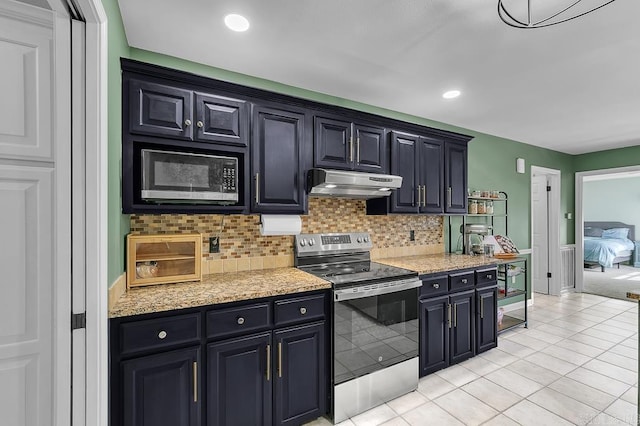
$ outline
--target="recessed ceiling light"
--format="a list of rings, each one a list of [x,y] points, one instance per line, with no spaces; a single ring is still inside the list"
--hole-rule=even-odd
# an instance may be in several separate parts
[[[451,90],[444,93],[443,93],[442,97],[446,99],[452,99],[457,97],[460,96],[461,92],[458,90]]]
[[[244,16],[236,14],[230,14],[224,17],[224,21],[227,27],[232,30],[238,32],[243,32],[249,29],[250,24],[248,20]]]

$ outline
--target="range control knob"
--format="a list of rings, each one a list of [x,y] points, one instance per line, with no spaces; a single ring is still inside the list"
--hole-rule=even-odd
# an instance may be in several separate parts
[[[299,243],[301,245],[299,246],[303,246],[303,248],[306,244],[304,239],[301,239]]]
[[[362,240],[359,236],[357,239],[357,243],[362,243]]]
[[[369,238],[367,237],[365,237],[364,240],[365,243],[368,243],[369,242]]]
[[[314,244],[314,239],[313,241],[312,239],[308,241],[308,245],[311,246],[315,245]]]

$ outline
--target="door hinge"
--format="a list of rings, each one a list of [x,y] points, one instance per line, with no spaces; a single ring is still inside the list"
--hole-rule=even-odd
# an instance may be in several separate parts
[[[546,190],[548,192],[552,191],[551,190],[551,186],[547,185]]]
[[[73,314],[72,313],[71,322],[71,327],[72,331],[77,329],[81,329],[86,328],[86,312],[81,313]]]
[[[547,272],[547,278],[552,278],[552,273],[551,272]]]

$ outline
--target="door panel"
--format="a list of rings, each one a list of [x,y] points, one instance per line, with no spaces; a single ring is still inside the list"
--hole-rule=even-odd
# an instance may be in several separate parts
[[[443,148],[443,142],[439,140],[423,137],[421,137],[420,142],[419,167],[420,173],[419,183],[426,186],[423,196],[425,199],[425,205],[420,207],[420,211],[426,213],[441,213],[444,211],[443,206],[443,192],[442,194],[444,173],[443,168],[444,155]]]
[[[356,148],[355,149],[355,169],[360,171],[378,173],[387,173],[388,169],[386,158],[386,141],[384,129],[370,126],[355,125],[354,128]]]
[[[314,160],[315,167],[324,167],[336,169],[352,169],[354,161],[354,149],[352,137],[352,127],[350,122],[340,120],[321,117],[316,117],[314,127]]]
[[[460,292],[450,296],[450,300],[452,312],[451,353],[451,364],[457,363],[469,358],[475,354],[475,328],[474,290],[464,292]]]
[[[123,426],[154,426],[161,425],[184,426],[200,426],[201,409],[200,396],[202,394],[200,381],[196,378],[199,373],[200,357],[200,347],[187,349],[147,356],[122,362],[123,382]]]
[[[532,287],[533,291],[545,294],[549,294],[549,280],[547,276],[549,270],[549,262],[548,255],[549,251],[548,226],[548,200],[546,188],[547,186],[547,179],[545,175],[533,175],[531,179],[532,213],[532,279],[533,283]]]
[[[275,353],[271,348],[271,332],[233,339],[207,345],[207,425],[212,426],[239,425],[262,425],[269,426],[272,422],[272,390],[273,370],[267,359]]]
[[[392,192],[391,196],[391,212],[418,213],[417,200],[417,192],[418,188],[416,164],[416,160],[419,140],[418,136],[392,132],[391,141],[391,173],[396,175],[403,176],[402,187]]]
[[[192,92],[168,86],[135,80],[131,80],[129,89],[131,106],[130,113],[130,129],[132,133],[136,133],[170,137],[180,139],[192,139],[193,135],[192,111],[193,97]]]
[[[196,93],[195,97],[196,107],[196,128],[195,139],[201,141],[206,141],[239,146],[248,146],[249,124],[248,107],[246,102],[239,100],[200,93]]]
[[[23,21],[0,16],[0,57],[2,61],[0,68],[0,143],[0,157],[28,159],[53,160],[52,119],[51,107],[53,99],[53,73],[51,68],[52,60],[52,29]]]
[[[467,212],[467,146],[448,142],[445,145],[445,186],[444,190],[445,204],[444,209],[446,213],[459,213],[463,214]]]
[[[449,341],[450,331],[448,319],[448,313],[449,299],[447,295],[442,297],[420,300],[420,325],[421,329],[420,344],[420,377],[449,366]]]
[[[325,327],[322,322],[274,332],[274,345],[276,350],[275,365],[275,425],[297,425],[321,416],[325,413],[326,391],[326,357],[324,333]]]
[[[478,290],[476,297],[477,303],[476,325],[477,334],[477,354],[498,346],[497,345],[497,287]]]

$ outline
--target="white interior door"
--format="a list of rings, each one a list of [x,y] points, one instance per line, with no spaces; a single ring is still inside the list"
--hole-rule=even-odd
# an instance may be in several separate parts
[[[56,96],[56,90],[65,90],[57,84],[64,79],[57,67],[69,57],[58,50],[56,35],[58,24],[53,12],[26,6],[20,3],[0,1],[0,207],[0,270],[2,274],[0,280],[0,424],[16,426],[39,426],[69,423],[70,329],[69,285],[70,281],[69,187],[70,173],[69,158],[63,155],[65,142],[59,139],[68,129],[57,121],[70,117],[64,109],[65,95]]]
[[[546,175],[533,175],[531,179],[532,214],[532,288],[534,292],[549,294],[549,279],[547,275],[549,271],[549,238],[548,231],[549,227],[547,186],[548,184]]]

